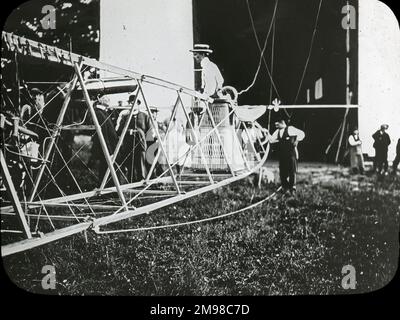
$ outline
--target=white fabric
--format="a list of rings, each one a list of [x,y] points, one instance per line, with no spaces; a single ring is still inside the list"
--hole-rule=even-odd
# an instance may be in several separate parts
[[[214,95],[218,90],[222,89],[223,83],[224,83],[224,79],[219,69],[216,64],[210,61],[206,56],[201,62],[202,72],[202,88],[207,95],[210,96]]]
[[[353,153],[358,155],[362,155],[363,154],[361,146],[362,144],[361,140],[356,141],[355,137],[352,135],[350,135],[348,139],[348,142],[350,146],[349,151],[350,149],[351,154]],[[353,160],[352,162],[354,162]]]
[[[292,137],[295,136],[297,137],[297,141],[301,141],[305,138],[305,134],[303,131],[292,126],[289,126],[288,129],[288,135]],[[270,143],[276,143],[279,141],[279,137],[282,137],[284,133],[285,129],[284,127],[283,129],[279,129],[274,132],[270,139]]]
[[[362,144],[361,140],[356,141],[354,136],[352,135],[350,135],[348,141],[350,146],[357,146]]]

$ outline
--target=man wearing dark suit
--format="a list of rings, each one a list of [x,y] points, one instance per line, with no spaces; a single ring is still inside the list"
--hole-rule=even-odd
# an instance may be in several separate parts
[[[283,192],[289,192],[293,195],[296,191],[296,178],[297,168],[298,152],[297,148],[298,142],[302,141],[305,137],[305,133],[301,130],[298,129],[293,126],[288,126],[285,120],[283,119],[275,123],[277,130],[269,138],[270,143],[277,143],[277,148],[279,160],[279,171],[282,189]]]
[[[112,156],[115,150],[116,146],[118,142],[118,137],[116,132],[112,121],[109,115],[106,110],[108,105],[105,99],[100,99],[94,103],[95,111],[96,116],[101,127],[101,130],[108,149],[108,153]],[[91,153],[92,153],[91,160],[92,165],[97,166],[98,170],[98,176],[99,182],[101,182],[107,170],[108,166],[105,156],[102,149],[97,133],[93,136],[92,141],[93,143]]]
[[[137,182],[145,179],[147,175],[146,157],[147,141],[154,132],[150,117],[147,113],[139,111],[138,102],[135,106],[133,104],[135,100],[135,95],[130,95],[128,102],[134,109],[133,116],[129,124],[127,133],[124,138],[121,150],[118,156],[120,160],[121,165],[124,165],[127,169],[127,179],[126,183]],[[128,119],[130,110],[125,110],[121,112],[117,121],[117,125],[116,129],[119,136],[121,135],[124,127]]]
[[[382,173],[386,173],[388,169],[388,147],[391,143],[389,135],[386,132],[389,126],[384,123],[379,130],[372,135],[374,142],[373,146],[375,150],[374,170],[380,174]]]

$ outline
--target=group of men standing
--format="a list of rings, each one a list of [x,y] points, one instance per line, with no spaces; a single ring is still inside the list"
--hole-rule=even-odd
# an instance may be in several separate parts
[[[387,131],[389,127],[387,124],[383,124],[372,136],[374,140],[373,148],[375,149],[375,156],[373,164],[373,171],[380,175],[384,175],[388,173],[389,168],[388,161],[388,151],[391,140],[389,135]],[[362,142],[359,136],[359,132],[356,128],[349,137],[348,141],[349,143],[350,162],[351,168],[353,173],[359,173],[363,174],[365,170],[364,165],[363,155],[362,148]],[[400,138],[397,143],[396,150],[396,157],[393,163],[392,173],[395,174],[397,173],[397,169],[400,161]]]

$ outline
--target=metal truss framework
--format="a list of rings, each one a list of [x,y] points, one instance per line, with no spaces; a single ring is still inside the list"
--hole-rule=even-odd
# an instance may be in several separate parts
[[[251,143],[251,152],[255,159],[250,161],[245,154],[249,152],[240,147],[239,152],[245,166],[242,170],[235,170],[230,163],[220,132],[221,124],[234,114],[238,107],[232,104],[228,115],[220,121],[215,120],[208,106],[209,98],[195,91],[161,79],[113,66],[82,56],[8,33],[2,31],[2,42],[5,49],[20,55],[33,57],[51,63],[57,63],[72,67],[75,72],[63,102],[60,113],[53,131],[48,131],[50,142],[43,154],[43,159],[37,175],[31,178],[34,186],[26,202],[19,199],[7,167],[6,159],[2,149],[1,156],[2,174],[13,205],[1,207],[1,217],[17,217],[21,227],[17,232],[23,234],[26,239],[1,246],[2,256],[10,255],[52,242],[83,231],[93,229],[98,231],[100,227],[145,214],[178,202],[227,185],[244,178],[261,169],[268,158],[269,144],[263,150],[264,154],[261,158],[254,147],[255,138],[251,136],[246,122],[240,122],[240,128]],[[97,117],[82,74],[84,67],[93,68],[134,80],[138,86],[136,97],[129,113],[128,120],[132,119],[134,107],[141,96],[160,145],[145,181],[121,184],[116,171],[116,160],[128,130],[130,121],[126,122],[113,155],[109,154],[99,121]],[[78,83],[83,94],[84,101],[93,121],[107,165],[107,171],[98,189],[50,198],[41,199],[39,187],[45,173],[51,174],[49,166],[51,155],[58,149],[57,141],[73,92],[77,90]],[[143,87],[144,83],[163,88],[176,93],[176,100],[171,110],[170,121],[174,118],[178,110],[182,110],[190,129],[194,134],[195,144],[176,161],[169,159],[165,147],[166,141],[170,133],[172,120],[168,124],[165,136],[162,138],[150,110]],[[206,112],[200,117],[200,125],[207,115],[213,126],[204,138],[198,136],[181,97],[186,95],[204,104]],[[217,141],[222,151],[222,157],[228,169],[226,173],[213,173],[207,164],[208,155],[204,154],[202,146],[211,134],[216,134]],[[188,159],[194,152],[199,152],[206,173],[191,172],[186,164]],[[346,105],[313,106],[309,105],[279,105],[280,109],[298,108],[302,109],[315,108],[358,108],[349,101]],[[34,220],[37,228],[39,221],[45,221],[53,227],[53,231],[44,234],[31,229]],[[99,203],[91,200],[113,194],[117,194],[118,204]],[[166,170],[154,178],[157,162],[162,155],[167,161]],[[68,209],[70,214],[49,214],[48,209]],[[133,206],[134,202],[146,197],[153,201],[140,206]],[[69,224],[57,229],[53,226],[56,221]],[[183,167],[179,172],[175,169],[183,159]],[[110,175],[113,183],[111,187],[106,186]],[[69,161],[62,160],[72,175],[68,167]],[[73,209],[81,211],[81,214],[75,214]],[[128,199],[126,194],[135,195]],[[109,214],[101,214],[104,210]]]
[[[42,245],[93,228],[98,228],[136,216],[142,215],[172,204],[221,187],[244,178],[260,169],[268,157],[269,145],[265,150],[262,160],[254,150],[257,160],[250,163],[246,157],[244,150],[240,146],[240,155],[246,167],[241,170],[234,170],[228,158],[226,149],[220,134],[220,126],[234,114],[236,106],[232,104],[228,115],[220,121],[216,121],[208,106],[208,97],[190,89],[159,79],[112,66],[56,48],[3,32],[2,40],[7,49],[22,55],[38,58],[48,62],[54,62],[73,67],[74,75],[69,85],[54,129],[48,130],[50,142],[46,146],[38,173],[32,178],[33,186],[26,202],[18,198],[4,156],[1,152],[1,163],[8,191],[11,195],[12,207],[2,207],[2,217],[17,216],[26,239],[1,246],[2,256],[6,256]],[[45,173],[51,174],[51,156],[57,148],[57,138],[61,132],[63,123],[74,92],[79,84],[87,109],[91,116],[107,165],[107,171],[99,188],[93,191],[81,192],[54,198],[41,198],[39,189]],[[90,67],[137,81],[136,96],[118,141],[114,154],[110,155],[102,130],[102,125],[98,119],[82,73],[84,67]],[[156,156],[145,180],[121,185],[117,174],[116,160],[123,143],[139,97],[141,98],[151,121],[157,138],[160,143]],[[151,115],[151,112],[143,86],[144,82],[176,93],[176,101],[171,111],[170,120],[174,118],[178,110],[182,111],[196,142],[176,161],[169,159],[165,146],[171,130],[172,121],[169,122],[164,138],[160,134],[157,124]],[[206,115],[213,126],[206,136],[199,137],[191,120],[187,109],[184,105],[182,95],[187,95],[205,106],[205,113],[201,116],[200,124]],[[222,151],[223,159],[228,168],[227,173],[213,173],[207,163],[207,156],[201,146],[210,135],[215,135]],[[205,169],[205,173],[191,172],[189,167],[185,164],[187,160],[194,152],[199,152]],[[52,225],[53,231],[44,234],[31,229],[34,222],[44,221]],[[93,202],[92,199],[111,194],[117,194],[118,204],[108,204]],[[155,177],[155,167],[161,155],[166,159],[166,170]],[[154,199],[145,205],[133,206],[134,202],[144,196]],[[48,210],[62,208],[71,211],[67,214],[49,214]],[[247,139],[252,140],[245,123],[242,123]],[[182,170],[175,170],[183,158],[184,162]],[[105,187],[111,175],[113,186]],[[64,165],[71,172],[68,166],[70,161],[63,159]],[[62,228],[55,227],[55,222],[62,222]],[[86,214],[75,214],[73,210],[80,210]],[[135,195],[128,199],[126,193]],[[106,209],[109,214],[100,214]],[[162,201],[159,197],[165,197]],[[26,209],[24,213],[23,205]]]

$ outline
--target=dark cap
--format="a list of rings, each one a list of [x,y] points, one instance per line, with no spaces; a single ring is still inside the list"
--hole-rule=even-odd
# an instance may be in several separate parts
[[[136,96],[137,95],[134,94],[130,95],[128,99],[128,103],[130,103],[134,102],[134,101],[136,97]],[[141,102],[138,98],[136,104],[139,105],[141,104]]]
[[[390,126],[386,124],[382,124],[381,127],[381,129],[387,130],[389,127]]]

